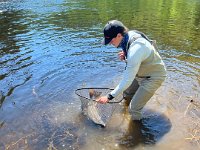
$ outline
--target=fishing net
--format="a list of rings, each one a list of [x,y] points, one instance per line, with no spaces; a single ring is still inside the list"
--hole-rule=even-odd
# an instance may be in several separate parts
[[[105,96],[110,93],[113,89],[107,88],[80,88],[82,89],[78,89],[74,92],[79,96],[81,103],[81,108],[84,115],[85,115],[91,120],[95,123],[104,127],[106,126],[106,124],[110,119],[116,107],[116,105],[122,101],[122,96],[119,96],[113,99],[107,103],[106,104],[102,104],[98,102],[94,101],[97,99],[101,96]]]

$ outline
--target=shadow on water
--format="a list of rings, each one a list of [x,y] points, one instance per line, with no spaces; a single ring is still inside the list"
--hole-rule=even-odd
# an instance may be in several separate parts
[[[171,127],[172,126],[170,121],[166,116],[162,114],[151,110],[148,110],[144,113],[147,114],[151,114],[151,115],[139,121],[136,121],[130,120],[130,123],[129,121],[127,132],[118,139],[119,146],[123,148],[131,148],[135,147],[139,145],[153,145],[157,143],[164,135],[170,131]]]

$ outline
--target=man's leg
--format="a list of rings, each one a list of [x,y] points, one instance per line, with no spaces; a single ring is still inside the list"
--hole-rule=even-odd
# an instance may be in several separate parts
[[[142,118],[142,114],[141,113],[142,109],[145,105],[150,99],[154,94],[155,92],[161,85],[164,80],[164,78],[162,79],[144,79],[141,83],[138,89],[132,99],[129,106],[129,112],[131,113],[133,120],[140,120]]]
[[[129,106],[131,100],[139,87],[138,81],[135,79],[134,80],[130,86],[124,91],[123,96],[126,101],[125,100],[125,105],[128,106]]]

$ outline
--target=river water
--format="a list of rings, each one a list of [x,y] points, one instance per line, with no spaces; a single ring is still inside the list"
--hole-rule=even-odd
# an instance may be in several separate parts
[[[102,150],[147,149],[159,150],[170,149],[200,149],[200,48],[200,0],[194,0],[107,0],[103,1],[97,0],[0,0],[0,149],[16,150],[23,149],[31,150],[60,149]],[[117,54],[119,50],[112,47],[101,45],[102,37],[102,30],[107,21],[112,19],[119,19],[130,29],[136,29],[146,33],[151,38],[157,40],[159,51],[167,67],[168,75],[166,80],[146,106],[143,113],[149,116],[140,126],[132,122],[122,103],[118,106],[106,128],[102,128],[94,124],[81,114],[80,99],[74,92],[77,88],[88,87],[105,87],[114,88],[120,79],[126,65],[118,59]]]

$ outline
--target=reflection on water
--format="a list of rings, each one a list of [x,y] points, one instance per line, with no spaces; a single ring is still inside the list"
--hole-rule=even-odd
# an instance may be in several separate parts
[[[145,147],[155,149],[179,148],[186,149],[196,149],[199,145],[199,133],[200,123],[199,119],[200,97],[200,38],[200,0],[148,0],[129,0],[125,1],[119,0],[94,1],[90,0],[59,0],[55,1],[25,0],[2,0],[0,4],[0,135],[0,149],[60,149],[68,147],[68,149],[128,149],[135,148],[141,149]],[[108,87],[112,88],[117,84],[125,65],[118,60],[116,49],[109,46],[104,48],[101,44],[102,38],[102,28],[109,19],[120,19],[128,28],[140,30],[146,33],[152,38],[157,40],[161,55],[165,61],[168,71],[167,80],[148,104],[147,107],[162,115],[155,116],[151,119],[143,122],[138,126],[125,118],[123,112],[115,112],[107,128],[103,129],[96,126],[80,115],[80,102],[74,93],[74,89],[82,87]]]

